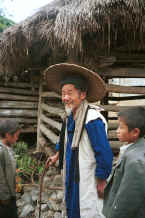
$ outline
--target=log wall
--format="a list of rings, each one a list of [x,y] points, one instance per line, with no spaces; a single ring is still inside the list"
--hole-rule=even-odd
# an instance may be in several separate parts
[[[22,132],[36,132],[37,130],[37,120],[38,100],[38,95],[39,85],[37,84],[33,84],[26,82],[7,82],[9,83],[0,82],[0,118],[1,120],[6,119],[13,119],[18,121],[22,126]]]
[[[122,144],[118,140],[116,134],[116,130],[118,125],[117,118],[117,113],[118,113],[120,109],[138,105],[143,106],[145,107],[145,85],[144,87],[145,81],[144,83],[140,82],[140,86],[134,85],[130,86],[126,83],[122,84],[124,85],[119,85],[109,84],[111,79],[116,78],[120,79],[122,78],[126,79],[131,78],[135,80],[137,79],[135,78],[139,78],[140,80],[145,79],[145,68],[128,68],[124,67],[126,68],[111,68],[101,74],[103,78],[107,81],[107,86],[106,84],[108,94],[107,96],[107,100],[103,102],[102,101],[103,105],[102,106],[107,113],[108,126],[109,128],[108,135],[111,146],[113,148],[114,152],[118,150]]]
[[[118,125],[117,118],[117,112],[122,108],[126,108],[136,104],[137,101],[140,102],[145,99],[145,87],[143,86],[139,87],[133,86],[118,85],[110,84],[110,79],[115,78],[145,78],[145,69],[141,68],[128,68],[109,68],[103,72],[101,72],[101,76],[106,81],[107,94],[101,103],[101,106],[104,110],[104,114],[108,122],[108,136],[112,149],[114,153],[118,152],[120,147],[123,144],[118,141],[116,134],[116,130]],[[58,140],[62,121],[63,111],[64,113],[63,107],[61,103],[61,97],[55,93],[48,91],[44,85],[41,89],[39,97],[39,106],[38,127],[37,134],[38,132],[37,141],[37,145],[40,150],[44,145],[53,145],[55,149],[55,144]],[[128,96],[119,96],[119,94],[128,94]],[[144,106],[143,103],[139,105]],[[100,103],[95,103],[98,105]]]
[[[47,87],[44,86],[42,82],[41,85],[39,95],[38,113],[38,117],[37,136],[37,149],[43,151],[45,150],[45,146],[52,146],[54,149],[55,151],[55,144],[58,142],[60,130],[61,129],[62,119],[64,112],[64,110],[61,101],[61,97],[55,93],[47,90]]]

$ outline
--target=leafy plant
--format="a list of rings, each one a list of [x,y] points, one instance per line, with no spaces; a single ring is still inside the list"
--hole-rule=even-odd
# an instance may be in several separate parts
[[[17,171],[17,175],[21,177],[22,178],[22,182],[25,183],[31,182],[34,183],[39,181],[39,177],[43,170],[44,164],[44,162],[36,159],[37,158],[32,157],[30,153],[28,151],[28,147],[27,143],[23,142],[19,142],[15,144],[14,149],[16,155]]]
[[[0,32],[2,32],[7,28],[15,24],[14,23],[12,20],[11,20],[5,17],[0,15]]]

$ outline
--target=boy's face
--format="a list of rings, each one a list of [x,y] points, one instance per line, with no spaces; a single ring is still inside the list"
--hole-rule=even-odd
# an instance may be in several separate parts
[[[15,144],[19,137],[20,131],[21,130],[16,130],[18,131],[13,134],[11,134],[7,133],[6,136],[6,141],[9,146],[13,145],[14,144]]]
[[[137,140],[139,136],[140,130],[137,128],[135,128],[129,131],[128,128],[128,127],[125,122],[123,118],[119,117],[118,120],[119,124],[117,130],[117,136],[119,140],[119,141],[123,142],[127,142],[128,144],[133,142]]]
[[[66,107],[70,108],[73,113],[75,113],[77,109],[81,103],[86,97],[86,93],[84,92],[82,92],[75,88],[76,87],[72,84],[67,84],[63,86],[62,89],[62,101]]]

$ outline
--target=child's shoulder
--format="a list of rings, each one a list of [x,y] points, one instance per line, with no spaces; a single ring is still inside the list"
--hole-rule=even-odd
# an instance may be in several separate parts
[[[144,149],[140,149],[140,147],[136,147],[136,148],[131,150],[128,152],[126,152],[125,158],[126,156],[126,161],[131,164],[135,164],[139,162],[142,162],[145,166],[145,147]]]

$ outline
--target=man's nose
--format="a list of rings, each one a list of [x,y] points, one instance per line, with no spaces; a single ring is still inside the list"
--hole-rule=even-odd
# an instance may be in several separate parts
[[[63,101],[68,101],[69,99],[69,94],[68,96],[67,94],[63,96]]]

